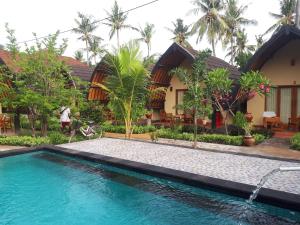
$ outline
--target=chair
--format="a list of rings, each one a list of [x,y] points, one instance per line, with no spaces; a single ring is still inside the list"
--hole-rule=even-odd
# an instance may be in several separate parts
[[[5,133],[8,129],[12,129],[12,117],[7,115],[4,115],[3,119],[4,127],[4,131]]]
[[[0,130],[1,132],[3,128],[3,132],[5,129],[5,125],[4,118],[5,118],[4,114],[0,114]]]
[[[167,112],[166,114],[165,110],[160,110],[160,122],[167,122]]]
[[[296,118],[289,118],[288,121],[288,129],[291,129],[299,131],[300,122],[300,118],[298,117]]]
[[[184,123],[190,124],[193,123],[193,116],[190,114],[184,113],[184,119],[183,117]]]
[[[280,119],[280,118],[276,116],[275,112],[264,112],[263,115],[263,124],[264,128],[266,128],[270,127],[271,129],[276,127],[278,128],[282,128],[283,124]]]

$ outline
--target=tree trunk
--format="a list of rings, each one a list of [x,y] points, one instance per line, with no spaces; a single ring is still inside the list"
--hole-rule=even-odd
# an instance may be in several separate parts
[[[14,125],[15,133],[18,135],[20,132],[20,126],[21,128],[20,123],[20,113],[18,109],[16,109],[16,111],[14,115]]]
[[[197,117],[195,112],[194,115],[194,135],[193,140],[194,138],[193,148],[196,148],[197,146]]]
[[[90,65],[89,60],[89,55],[88,44],[88,40],[84,41],[86,42],[86,54],[87,60],[87,64]]]
[[[211,42],[212,46],[212,50],[213,56],[216,56],[215,47],[215,41],[213,37],[212,39],[212,44]]]
[[[147,46],[148,53],[147,54],[147,58],[149,58],[150,54],[150,45],[148,43]]]
[[[232,66],[233,64],[234,59],[233,50],[233,37],[231,36],[230,44],[232,45],[230,46],[231,52],[231,57],[230,62]]]
[[[120,48],[119,37],[119,29],[117,29],[117,44],[118,50]]]
[[[297,0],[296,9],[296,22],[295,20],[296,24],[296,26],[299,30],[300,28],[300,0]]]
[[[35,123],[36,119],[35,121],[35,115],[31,112],[33,111],[29,109],[28,118],[30,125],[31,129],[32,137],[35,137],[36,135]]]
[[[44,138],[47,134],[48,126],[48,121],[46,117],[42,117],[41,120],[41,134]]]

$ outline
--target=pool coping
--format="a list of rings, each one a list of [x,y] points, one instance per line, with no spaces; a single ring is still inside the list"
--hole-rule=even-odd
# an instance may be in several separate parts
[[[94,162],[106,164],[125,169],[127,169],[149,175],[171,180],[196,187],[212,190],[247,199],[256,186],[242,183],[206,176],[172,169],[138,162],[92,153],[80,151],[52,145],[42,145],[40,146],[9,150],[0,152],[0,158],[33,152],[46,151],[57,153]],[[256,201],[297,211],[300,211],[300,195],[292,193],[266,188],[262,188],[256,200]]]

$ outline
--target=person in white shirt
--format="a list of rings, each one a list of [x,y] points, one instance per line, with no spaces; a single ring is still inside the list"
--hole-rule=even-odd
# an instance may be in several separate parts
[[[70,134],[71,130],[71,122],[70,115],[71,113],[70,108],[63,106],[62,108],[61,106],[60,115],[61,131],[64,132],[64,130],[67,126],[68,127],[68,131]]]

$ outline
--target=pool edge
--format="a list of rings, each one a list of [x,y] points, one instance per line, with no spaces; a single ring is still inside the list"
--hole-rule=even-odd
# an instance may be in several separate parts
[[[52,145],[40,145],[42,146],[30,147],[4,151],[0,152],[0,158],[22,154],[38,151],[47,151],[66,155],[95,162],[103,163],[125,169],[127,169],[158,177],[172,180],[196,187],[211,189],[220,192],[240,197],[247,199],[250,195],[255,187],[252,185],[226,180],[186,172],[153,165],[112,157],[111,157],[98,154],[80,151]],[[297,211],[300,211],[300,195],[266,188],[262,188],[257,199],[258,202],[265,203],[272,205]]]

